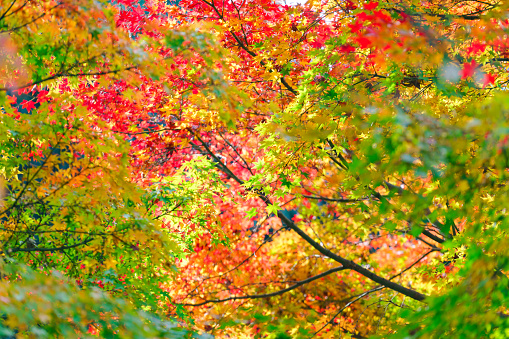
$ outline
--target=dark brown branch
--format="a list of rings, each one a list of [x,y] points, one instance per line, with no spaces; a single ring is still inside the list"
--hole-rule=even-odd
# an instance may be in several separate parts
[[[8,33],[12,33],[17,31],[31,24],[44,17],[48,13],[44,13],[30,21],[18,26],[2,31],[0,31],[0,34]],[[49,11],[50,11],[59,6],[61,5],[59,4],[58,4],[49,9]],[[5,12],[4,16],[6,14]]]
[[[16,2],[18,0],[13,0],[6,10],[4,12],[0,17],[0,21],[2,20],[11,9]]]
[[[252,57],[256,57],[258,55],[257,54],[250,50],[233,31],[229,31],[229,32],[237,43],[240,48],[242,49]],[[289,85],[284,76],[281,76],[280,80],[281,82],[285,87],[285,88],[295,95],[297,95],[297,91],[290,85]],[[221,20],[225,21],[224,20],[223,14],[219,12],[219,11],[213,2],[213,1],[209,2],[205,0],[201,0],[213,9]],[[263,66],[266,64],[262,61],[260,64]]]
[[[315,276],[305,279],[289,287],[276,292],[264,294],[251,295],[230,297],[229,298],[221,299],[207,300],[203,302],[195,304],[180,304],[183,306],[201,306],[210,303],[217,303],[236,300],[251,299],[255,299],[268,298],[281,295],[298,287],[331,274],[340,271],[347,269],[344,267],[336,267]]]
[[[456,19],[462,19],[472,21],[481,19],[481,14],[485,12],[490,11],[498,6],[490,5],[492,6],[467,14],[443,14],[426,12],[420,13],[409,13],[399,9],[393,8],[387,8],[387,10],[405,14],[411,16],[415,16],[419,17],[426,16],[436,17],[442,19],[447,19],[451,18]]]
[[[367,200],[369,198],[353,199],[341,199],[327,198],[320,196],[316,196],[302,195],[302,197],[309,199],[321,200],[326,201],[335,202],[348,203],[355,202],[359,202],[363,200]]]
[[[111,74],[115,74],[124,71],[130,70],[135,68],[139,66],[131,66],[125,68],[107,71],[100,72],[86,73],[77,73],[79,74],[71,73],[59,73],[45,78],[37,81],[34,81],[24,85],[11,87],[0,87],[0,91],[5,91],[22,89],[36,85],[63,77],[72,77],[93,76],[106,75]]]
[[[8,250],[8,253],[25,252],[38,252],[57,251],[61,251],[63,250],[75,248],[86,244],[93,240],[93,239],[89,238],[82,242],[76,244],[63,246],[54,248],[39,248],[35,247],[31,248],[13,248]]]
[[[438,237],[433,234],[429,231],[428,230],[424,230],[423,229],[422,234],[435,241],[441,244],[445,242],[445,240]]]
[[[220,137],[232,148],[239,158],[243,161],[246,166],[246,168],[253,176],[254,174],[251,169],[248,163],[247,162],[241,155],[233,145],[223,136],[221,132],[219,132]]]
[[[360,299],[361,299],[367,295],[380,290],[384,288],[385,287],[380,286],[375,288],[368,291],[362,293],[346,304],[324,325],[311,336],[310,339],[314,337],[334,321],[334,319],[338,317],[344,310]]]
[[[400,276],[412,268],[416,265],[423,259],[433,252],[438,251],[438,249],[433,248],[424,254],[416,261],[406,268],[399,273],[390,278],[389,280],[392,280],[399,276]]]
[[[140,132],[127,132],[116,130],[112,130],[112,132],[124,134],[129,135],[134,135],[147,134],[163,132],[168,131],[175,130],[171,128],[162,128],[164,129],[155,130],[151,130]]]
[[[284,225],[296,232],[301,237],[322,254],[334,260],[339,263],[344,267],[352,270],[379,284],[405,295],[415,300],[423,301],[427,296],[398,284],[379,276],[360,265],[357,264],[336,254],[325,248],[314,240],[295,224],[292,220],[285,216],[282,210],[278,210],[277,215]],[[193,135],[200,141],[207,152],[217,163],[217,167],[240,184],[240,185],[244,185],[244,181],[239,178],[225,165],[221,161],[210,149],[202,139],[196,134]],[[261,190],[247,189],[256,193],[260,199],[262,199],[266,205],[272,205],[270,200]]]
[[[346,170],[350,169],[349,168],[348,162],[346,160],[340,153],[338,153],[334,150],[334,146],[336,146],[328,139],[326,139],[326,140],[328,144],[335,156],[336,157],[331,156],[331,154],[328,154],[331,159],[342,168]],[[335,157],[339,158],[341,161],[342,162],[338,162],[335,158]]]
[[[494,58],[489,61],[491,62],[509,62],[509,58]]]
[[[435,249],[437,251],[441,251],[441,249],[440,249],[434,245],[427,241],[422,238],[423,237],[418,236],[417,239],[421,241],[433,249]]]
[[[415,300],[423,301],[427,296],[416,291],[405,287],[379,276],[360,265],[359,265],[354,262],[333,253],[316,242],[280,211],[278,211],[278,216],[289,228],[293,230],[313,247],[324,255],[336,261],[345,267],[357,272],[369,279],[379,284],[405,295]]]

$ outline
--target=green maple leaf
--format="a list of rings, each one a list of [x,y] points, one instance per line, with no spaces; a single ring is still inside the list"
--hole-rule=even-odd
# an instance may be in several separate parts
[[[271,204],[266,207],[268,214],[272,214],[277,215],[278,211],[282,208],[276,204]]]
[[[257,209],[255,208],[251,208],[253,209],[249,210],[246,214],[248,218],[252,218],[256,216],[257,214]]]

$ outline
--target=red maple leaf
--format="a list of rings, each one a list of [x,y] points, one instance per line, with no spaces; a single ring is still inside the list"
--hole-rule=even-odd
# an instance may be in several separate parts
[[[31,101],[24,100],[21,104],[22,108],[27,110],[29,113],[34,107],[35,109],[35,104],[34,102],[30,100]]]
[[[342,53],[348,54],[349,53],[355,52],[355,48],[352,46],[348,44],[345,44],[339,47],[339,51]]]
[[[8,101],[11,105],[15,105],[17,102],[17,97],[13,96],[11,96],[7,95]]]
[[[485,74],[484,81],[483,83],[484,87],[494,84],[495,80],[496,80],[496,76],[492,74]]]
[[[351,33],[355,33],[362,29],[363,28],[363,24],[359,22],[357,22],[353,24],[348,24],[348,26],[351,30]]]
[[[371,41],[368,39],[364,37],[360,37],[356,39],[357,42],[361,48],[367,48],[371,46]]]
[[[319,49],[323,47],[324,46],[323,42],[319,40],[314,40],[316,41],[311,42],[311,46],[316,49]]]
[[[374,18],[374,16],[373,15],[369,15],[365,12],[361,12],[356,15],[356,16],[358,20],[362,22],[367,21],[368,21]]]
[[[461,75],[462,79],[464,79],[473,76],[477,68],[477,64],[475,60],[473,60],[469,63],[465,63],[463,64],[463,68],[461,71]]]
[[[471,46],[466,49],[467,54],[470,55],[474,54],[483,53],[485,50],[487,46],[486,44],[477,42],[475,42],[471,44]]]
[[[357,9],[357,7],[352,1],[348,0],[345,3],[345,9],[348,11]]]
[[[377,8],[379,3],[377,2],[371,2],[367,4],[363,7],[367,10],[372,10],[376,8]]]
[[[117,3],[122,4],[128,7],[130,7],[136,2],[133,0],[117,0]]]
[[[375,17],[387,23],[392,22],[392,18],[381,10],[377,11],[373,11]]]
[[[38,94],[38,102],[41,103],[46,102],[50,100],[48,96],[49,92],[50,91],[44,90],[40,90]]]

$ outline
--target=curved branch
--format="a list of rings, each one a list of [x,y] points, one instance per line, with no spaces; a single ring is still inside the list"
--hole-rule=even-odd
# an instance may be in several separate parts
[[[422,258],[423,259],[433,252],[439,251],[439,249],[433,248],[424,254],[417,260],[409,266],[403,270],[399,273],[390,278],[389,280],[392,280],[399,276],[400,276],[412,268],[416,265],[421,262]]]
[[[314,196],[306,195],[302,195],[302,197],[309,199],[320,200],[332,202],[337,202],[346,203],[359,202],[364,200],[368,200],[368,198],[354,199],[340,199],[328,198],[320,196]]]
[[[237,43],[240,48],[242,49],[252,57],[256,57],[257,55],[256,53],[251,50],[241,40],[237,35],[236,33],[230,30],[229,32]],[[280,74],[281,76],[280,81],[288,91],[290,91],[292,94],[297,95],[298,93],[286,80],[284,76]],[[225,21],[224,18],[223,14],[219,12],[213,1],[209,2],[205,0],[201,0],[213,9],[221,20]],[[260,64],[265,67],[265,62],[261,61]]]
[[[13,248],[8,250],[8,253],[23,252],[39,252],[56,251],[60,251],[64,250],[78,247],[86,244],[92,241],[94,239],[90,238],[82,242],[76,244],[64,246],[53,248],[39,248],[35,247],[29,248]]]
[[[427,296],[416,291],[405,287],[379,276],[360,265],[357,264],[334,253],[320,245],[296,225],[280,211],[278,211],[278,216],[286,225],[297,233],[313,247],[324,255],[336,261],[345,267],[357,272],[369,279],[379,284],[405,295],[415,300],[423,301]]]
[[[35,81],[18,86],[6,87],[0,87],[0,91],[12,91],[17,90],[36,85],[49,81],[64,77],[77,77],[98,76],[103,75],[114,74],[125,71],[131,70],[139,66],[133,65],[135,66],[129,66],[125,68],[103,71],[98,72],[82,73],[68,73],[67,71],[61,72],[51,76]],[[71,69],[75,68],[73,65]]]
[[[344,267],[352,270],[379,284],[384,286],[418,301],[423,301],[427,296],[416,291],[405,287],[401,285],[379,276],[362,266],[340,256],[323,247],[301,229],[289,218],[284,215],[283,210],[278,210],[277,215],[284,225],[296,232],[301,237],[322,254],[334,260],[339,263]],[[195,133],[192,134],[199,140],[208,153],[217,163],[218,168],[227,174],[241,185],[245,186],[243,180],[239,178],[217,157],[203,140]],[[270,199],[260,190],[247,187],[247,190],[254,192],[267,205],[272,205]]]
[[[371,293],[378,291],[383,289],[384,287],[380,286],[367,291],[362,293],[349,302],[344,305],[333,317],[318,330],[310,337],[310,339],[314,337],[320,332],[333,322],[335,318],[336,318],[347,308],[360,299]]]
[[[183,306],[201,306],[210,303],[219,303],[228,301],[248,299],[252,299],[269,298],[275,296],[281,295],[298,287],[318,279],[324,277],[333,273],[347,269],[346,267],[338,267],[331,269],[322,273],[306,279],[298,282],[290,287],[283,289],[279,291],[266,294],[262,294],[241,296],[231,297],[223,299],[219,299],[207,300],[203,302],[195,304],[180,304]]]

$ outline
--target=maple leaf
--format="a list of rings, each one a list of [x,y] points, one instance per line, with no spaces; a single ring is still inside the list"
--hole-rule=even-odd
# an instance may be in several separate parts
[[[113,258],[110,258],[104,262],[104,265],[107,270],[110,269],[115,269],[117,265],[117,261]]]
[[[360,37],[356,38],[356,40],[357,44],[358,43],[361,48],[369,48],[371,45],[371,41],[368,39],[364,37]]]
[[[266,207],[267,212],[269,215],[272,214],[277,215],[278,211],[282,208],[276,204],[271,204]]]
[[[291,269],[290,268],[294,266],[294,263],[286,262],[279,262],[278,265],[282,272],[287,272]]]
[[[391,22],[392,22],[392,18],[381,10],[377,11],[374,11],[374,16],[379,19],[383,21],[387,24]]]
[[[10,105],[16,105],[17,101],[17,97],[15,96],[13,96],[7,95],[8,101]]]
[[[128,7],[130,7],[135,3],[137,2],[134,0],[116,0],[117,3],[124,5]]]
[[[488,86],[489,85],[493,85],[495,82],[497,78],[494,74],[490,74],[488,73],[484,75],[484,79],[483,83],[484,87]]]
[[[49,91],[45,90],[42,90],[38,92],[37,99],[38,102],[41,103],[50,101],[49,96]]]
[[[460,72],[461,76],[461,79],[465,79],[474,75],[477,68],[477,64],[475,60],[473,60],[469,63],[465,63],[464,62],[463,67]]]
[[[23,100],[21,104],[22,108],[27,110],[29,112],[36,107],[34,101],[30,100]]]
[[[355,52],[355,47],[352,46],[348,44],[347,44],[340,46],[339,50],[341,53],[345,53],[346,54]]]
[[[378,7],[379,3],[377,2],[371,2],[369,3],[368,3],[364,5],[364,9],[368,10],[372,10]]]
[[[350,28],[351,33],[355,33],[362,29],[365,26],[360,22],[355,22],[354,24],[350,24],[346,25]]]
[[[324,46],[323,41],[319,40],[320,39],[315,39],[311,44],[312,47],[318,49],[322,48]]]
[[[361,12],[356,15],[356,16],[358,20],[362,22],[371,20],[371,19],[375,17],[372,15],[370,15],[365,12]]]
[[[485,51],[487,46],[487,44],[478,42],[473,42],[466,50],[467,54],[469,55],[481,53]]]
[[[358,8],[357,5],[355,5],[352,1],[348,0],[345,3],[345,9],[348,11],[354,10]]]
[[[248,218],[250,218],[250,219],[255,217],[256,216],[258,212],[257,208],[253,208],[246,213]]]

